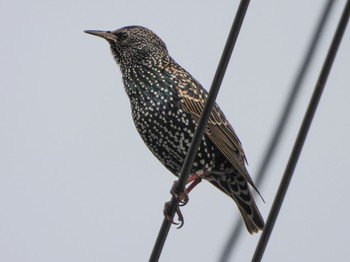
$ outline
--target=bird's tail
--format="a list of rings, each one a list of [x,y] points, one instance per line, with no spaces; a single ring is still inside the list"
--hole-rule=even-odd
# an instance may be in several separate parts
[[[239,209],[244,222],[249,233],[256,233],[264,228],[264,221],[258,209],[251,193],[247,182],[244,177],[239,174],[233,173],[218,175],[214,178],[208,179],[212,184],[231,197],[236,203]]]
[[[257,207],[253,198],[252,197],[249,206],[243,208],[241,204],[238,204],[236,200],[232,197],[236,202],[239,208],[242,217],[247,229],[248,230],[250,234],[256,233],[260,230],[263,230],[264,226],[264,221]]]

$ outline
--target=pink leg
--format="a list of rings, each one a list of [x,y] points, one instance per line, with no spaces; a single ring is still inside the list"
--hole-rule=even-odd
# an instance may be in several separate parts
[[[186,181],[186,185],[187,184],[199,178],[200,176],[198,174],[194,173],[195,174],[190,174]]]
[[[201,182],[202,178],[201,180],[201,177],[197,176],[196,180],[195,178],[194,180],[185,190],[185,191],[188,195],[192,189]]]

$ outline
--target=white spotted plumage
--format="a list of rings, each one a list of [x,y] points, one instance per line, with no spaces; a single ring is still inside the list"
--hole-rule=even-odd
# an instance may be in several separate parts
[[[114,57],[121,70],[125,89],[130,101],[133,120],[138,131],[147,146],[163,165],[175,175],[179,174],[190,145],[195,130],[196,124],[201,114],[208,94],[202,86],[184,69],[171,58],[164,43],[158,36],[148,29],[140,26],[129,26],[111,32],[89,31],[87,32],[104,38],[109,42]],[[247,228],[250,233],[257,232],[264,227],[264,222],[251,194],[248,184],[256,189],[245,166],[245,155],[239,139],[219,107],[215,105],[211,115],[192,167],[192,173],[199,174],[234,200],[237,204]]]

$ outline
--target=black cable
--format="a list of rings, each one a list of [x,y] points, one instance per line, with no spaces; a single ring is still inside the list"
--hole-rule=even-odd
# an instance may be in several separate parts
[[[193,162],[197,153],[198,148],[213,107],[227,67],[235,44],[242,24],[250,1],[248,0],[241,0],[225,46],[216,72],[209,92],[207,101],[206,102],[200,119],[197,125],[193,139],[192,139],[190,147],[185,159],[178,181],[176,190],[179,192],[184,192],[186,181],[190,173]],[[158,261],[167,237],[171,224],[171,223],[168,219],[164,218],[163,222],[151,254],[149,261],[153,262]],[[170,212],[172,217],[174,217],[175,211],[179,203],[175,197],[172,197],[170,203]]]
[[[314,54],[322,32],[334,3],[334,0],[328,0],[325,5],[320,16],[319,21],[308,48],[304,59],[292,85],[288,99],[283,109],[267,148],[264,154],[256,176],[255,183],[258,189],[265,177],[266,172],[270,164],[280,140],[283,132],[288,121],[296,100],[297,96],[300,92],[301,86]],[[243,224],[241,219],[237,219],[235,224],[221,254],[219,261],[222,262],[228,262],[237,244],[243,228]]]
[[[256,262],[261,261],[262,258],[276,221],[286,193],[303,146],[314,115],[321,97],[325,85],[339,46],[343,36],[350,14],[350,0],[348,0],[346,4],[328,52],[317,82],[308,107],[301,126],[288,163],[273,204],[267,220],[266,226],[262,234],[253,257],[251,261]]]

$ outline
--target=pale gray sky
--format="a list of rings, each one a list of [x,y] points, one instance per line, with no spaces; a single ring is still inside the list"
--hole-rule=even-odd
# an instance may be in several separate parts
[[[204,2],[200,1],[0,1],[1,43],[0,118],[0,261],[12,262],[83,261],[147,261],[163,218],[162,211],[164,202],[170,199],[169,191],[174,178],[151,154],[138,136],[131,119],[129,102],[122,85],[120,72],[113,60],[106,42],[82,32],[87,29],[109,30],[132,24],[143,25],[153,30],[165,41],[172,56],[205,86],[209,88],[239,1]],[[264,261],[347,261],[349,257],[350,229],[349,192],[350,180],[349,176],[350,126],[349,108],[350,94],[350,32],[348,27],[341,45],[289,190],[264,257]],[[248,158],[250,171],[254,179],[256,170],[316,23],[325,1],[268,1],[251,2],[219,96],[218,102],[239,135]],[[204,182],[191,193],[189,204],[182,209],[186,220],[182,230],[172,228],[160,261],[216,261],[238,212],[234,203],[215,188]],[[260,190],[267,204],[256,201],[266,219],[327,49],[345,1],[337,1],[302,93],[267,179]],[[245,231],[237,252],[233,257],[237,261],[250,261],[260,235],[251,236]]]

